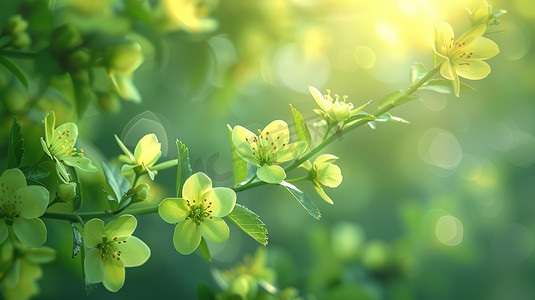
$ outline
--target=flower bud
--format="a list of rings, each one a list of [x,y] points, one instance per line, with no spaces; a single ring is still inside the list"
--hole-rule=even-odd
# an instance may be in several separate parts
[[[150,190],[150,186],[148,184],[144,183],[141,184],[135,187],[135,192],[133,196],[133,201],[136,202],[143,201],[147,199],[148,194]]]
[[[65,202],[74,199],[76,196],[76,192],[77,186],[76,182],[71,182],[67,183],[63,183],[59,185],[57,191],[57,195],[61,201]]]
[[[27,29],[28,25],[27,21],[23,19],[21,15],[15,15],[10,18],[7,22],[4,27],[4,33],[8,35],[15,34],[23,32]]]
[[[89,65],[91,58],[91,56],[88,50],[84,49],[78,49],[71,52],[67,58],[67,65],[69,69],[69,70],[76,71],[82,70],[87,68]]]
[[[83,41],[80,33],[77,28],[69,24],[65,24],[55,29],[52,35],[51,45],[54,51],[61,52],[67,50],[71,50],[81,45]]]
[[[15,33],[12,35],[12,39],[10,43],[14,48],[23,49],[28,47],[31,43],[31,39],[28,33],[26,32],[17,32],[19,33]]]
[[[251,299],[255,297],[257,293],[257,289],[258,289],[256,281],[254,277],[248,274],[240,274],[233,280],[230,287],[230,291],[235,294],[240,295],[244,299]]]
[[[133,72],[143,61],[143,57],[141,47],[138,43],[132,42],[128,42],[126,43],[110,46],[106,49],[105,58],[106,64],[109,70],[112,71],[128,74]]]

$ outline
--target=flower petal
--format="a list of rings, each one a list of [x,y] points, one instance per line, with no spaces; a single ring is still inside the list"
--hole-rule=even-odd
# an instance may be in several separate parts
[[[190,205],[194,203],[191,201],[197,201],[201,200],[202,195],[209,191],[212,187],[212,182],[210,178],[205,174],[201,172],[198,172],[189,177],[185,182],[183,187],[182,194],[183,198],[190,201]]]
[[[109,239],[118,238],[123,238],[131,236],[135,230],[137,225],[137,219],[131,215],[126,214],[119,217],[116,221],[112,221],[107,224],[104,229],[104,233]]]
[[[309,86],[309,90],[314,99],[320,108],[324,111],[325,111],[328,109],[328,105],[329,106],[322,93],[317,89],[315,87]]]
[[[43,122],[44,122],[45,130],[45,140],[48,145],[50,145],[53,137],[53,133],[55,125],[55,115],[54,111],[52,111],[48,113]]]
[[[4,219],[1,219],[0,222],[0,245],[5,241],[8,236],[9,231]]]
[[[84,227],[83,237],[84,243],[86,247],[91,248],[95,247],[102,242],[102,238],[104,235],[104,222],[100,219],[94,218],[87,222]]]
[[[263,146],[268,147],[275,147],[279,148],[283,145],[288,144],[289,140],[289,131],[288,126],[286,122],[281,120],[275,120],[270,123],[264,128],[259,137]]]
[[[15,195],[18,199],[20,196],[18,207],[20,207],[21,217],[29,219],[35,218],[39,217],[43,215],[48,205],[49,201],[49,193],[47,189],[41,186],[29,186],[16,190]]]
[[[500,51],[498,45],[493,41],[487,38],[481,37],[476,37],[470,44],[466,46],[465,52],[470,53],[470,59],[476,59],[474,60],[484,59],[488,59],[493,57],[497,55]]]
[[[177,251],[184,255],[192,254],[191,253],[196,250],[200,243],[201,239],[201,234],[198,227],[192,219],[188,219],[184,221],[177,224],[174,231],[173,239],[173,243]]]
[[[453,80],[455,76],[454,71],[454,70],[449,59],[446,59],[442,64],[440,70],[441,75],[445,78],[451,80]]]
[[[340,158],[336,156],[331,154],[321,154],[323,155],[319,155],[314,161],[314,165],[316,165],[322,163],[333,163]]]
[[[334,105],[331,108],[328,112],[328,117],[335,121],[343,121],[347,119],[348,119],[351,114],[351,106],[348,104],[343,103],[345,104],[340,104]]]
[[[68,156],[63,158],[63,162],[68,165],[73,167],[77,167],[79,169],[83,171],[92,172],[96,172],[98,169],[94,166],[89,158],[85,157],[86,156],[81,157],[74,155],[76,156]]]
[[[474,39],[481,37],[485,32],[486,30],[486,24],[481,24],[474,27],[473,27],[460,36],[456,43],[461,44],[465,43],[467,46],[474,41]]]
[[[258,168],[257,173],[256,173],[259,179],[267,183],[270,183],[277,184],[284,180],[286,176],[286,175],[283,168],[278,165],[272,165],[264,164],[262,167]]]
[[[37,218],[31,219],[19,218],[15,218],[12,227],[14,232],[16,236],[22,244],[28,247],[34,248],[35,247],[41,247],[45,243],[47,236],[47,230],[45,225],[42,220]]]
[[[61,148],[63,145],[64,149],[69,149],[75,145],[78,135],[78,126],[74,123],[70,122],[61,125],[54,129],[53,136],[51,141],[49,145],[49,149],[52,155],[57,156],[60,161],[63,157],[67,156]]]
[[[441,23],[435,26],[435,30],[434,47],[435,52],[440,55],[447,55],[449,50],[452,46],[454,41],[454,33],[453,28],[449,24],[445,22],[441,22]]]
[[[330,204],[334,204],[334,203],[328,195],[327,195],[323,189],[320,184],[314,181],[313,184],[314,187],[319,196],[328,203]]]
[[[308,161],[303,162],[299,167],[306,169],[308,171],[310,171],[312,168],[312,163],[311,165],[310,161],[306,160]]]
[[[109,291],[116,292],[121,289],[124,283],[125,277],[125,269],[123,265],[120,260],[111,259],[103,261],[105,275],[102,281],[103,284]]]
[[[243,158],[246,161],[252,164],[258,165],[258,162],[256,158],[254,152],[253,147],[256,147],[256,143],[253,141],[258,137],[247,129],[241,126],[235,126],[232,131],[232,141],[239,156]]]
[[[157,138],[155,134],[147,134],[138,142],[136,146],[134,151],[134,155],[135,161],[139,164],[145,163],[149,167],[153,165],[157,161],[161,155],[161,143],[159,143]]]
[[[121,253],[120,259],[122,260],[124,267],[134,267],[139,266],[145,263],[149,258],[151,253],[150,249],[143,241],[138,238],[134,236],[130,236],[125,243],[118,244],[117,248]]]
[[[89,283],[97,283],[102,282],[105,276],[105,272],[100,250],[96,248],[93,248],[88,251],[85,256],[84,263],[84,268],[86,279]]]
[[[485,78],[491,71],[490,66],[486,62],[482,61],[476,61],[470,60],[470,62],[462,63],[456,65],[456,69],[459,76],[469,79],[473,80],[477,80]]]
[[[223,217],[229,214],[233,209],[236,203],[236,193],[232,189],[221,187],[217,187],[207,192],[203,197],[207,200],[202,202],[206,205],[210,202],[210,210],[212,211],[211,215],[215,217]]]
[[[40,140],[43,151],[51,158],[53,157],[48,148],[48,146],[44,139],[43,138],[42,136],[40,139]]]
[[[142,99],[141,96],[134,83],[133,80],[132,74],[125,73],[119,72],[111,72],[110,77],[114,88],[121,98],[135,102],[140,103]]]
[[[329,187],[335,187],[339,186],[342,181],[342,177],[340,168],[336,165],[329,163],[324,162],[319,164],[315,164],[316,171],[317,177],[316,179],[322,184]]]
[[[25,187],[27,186],[26,179],[24,175],[21,170],[14,168],[16,169],[9,169],[3,172],[3,173],[0,178],[0,187],[3,191],[5,189],[12,193],[19,189],[20,188]]]
[[[211,219],[205,219],[199,226],[199,230],[202,236],[207,240],[213,242],[223,242],[227,240],[229,236],[229,230],[228,226],[225,221],[220,218],[215,217]]]
[[[191,210],[189,205],[188,205],[186,200],[181,198],[166,198],[160,203],[158,208],[158,212],[160,216],[164,221],[168,223],[173,224],[183,221],[189,214]]]
[[[275,163],[282,163],[296,158],[305,152],[307,147],[307,142],[303,141],[297,141],[299,142],[292,143],[283,147],[282,147],[276,152],[275,159]]]

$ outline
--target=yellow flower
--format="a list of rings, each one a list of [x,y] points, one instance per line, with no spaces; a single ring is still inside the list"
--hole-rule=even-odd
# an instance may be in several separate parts
[[[482,37],[486,30],[486,24],[480,24],[472,28],[461,36],[454,42],[454,33],[452,28],[448,23],[442,22],[435,29],[435,35],[434,50],[436,54],[445,59],[442,63],[440,71],[442,76],[454,82],[455,95],[458,97],[460,88],[459,76],[473,80],[477,80],[485,78],[491,71],[490,66],[482,60],[491,58],[499,53],[499,49],[496,43],[489,39]]]

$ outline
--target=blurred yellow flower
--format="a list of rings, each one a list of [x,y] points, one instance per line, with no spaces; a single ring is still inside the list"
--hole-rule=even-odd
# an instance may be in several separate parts
[[[455,96],[459,96],[460,87],[459,76],[473,80],[477,80],[485,78],[491,71],[490,66],[482,60],[491,58],[499,53],[499,49],[496,43],[489,39],[482,37],[486,30],[486,24],[480,24],[472,28],[466,32],[456,41],[454,41],[454,32],[452,28],[448,23],[443,22],[435,27],[435,31],[434,52],[439,56],[444,58],[440,69],[441,75],[447,79],[454,81]]]

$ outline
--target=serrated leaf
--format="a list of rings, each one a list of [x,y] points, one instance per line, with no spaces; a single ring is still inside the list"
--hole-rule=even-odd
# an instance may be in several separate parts
[[[73,251],[72,258],[75,258],[80,251],[83,246],[82,237],[82,235],[80,231],[74,223],[71,223],[71,226],[73,230]]]
[[[305,152],[308,150],[311,145],[311,137],[305,121],[301,113],[290,104],[290,107],[292,112],[294,127],[296,131],[297,140],[300,141],[304,141],[308,144],[307,145]]]
[[[20,81],[23,86],[27,89],[29,88],[29,85],[27,80],[25,76],[21,70],[17,65],[7,58],[3,56],[0,56],[0,64],[1,64],[7,69]]]
[[[411,65],[410,77],[411,83],[414,83],[422,78],[426,75],[427,71],[425,67],[422,63],[415,63]]]
[[[204,238],[201,238],[201,240],[200,244],[198,248],[201,253],[206,261],[209,263],[211,263],[212,259],[211,258],[211,254],[207,244]]]
[[[233,144],[232,137],[232,130],[231,126],[227,124],[227,127],[229,132],[231,149],[232,153],[233,170],[234,180],[234,184],[237,185],[243,181],[247,178],[248,172],[247,164],[238,154],[235,149],[234,142]]]
[[[20,166],[24,152],[24,140],[22,130],[20,125],[17,120],[16,115],[13,120],[11,131],[11,135],[9,140],[8,149],[8,168],[15,168]]]
[[[109,201],[114,201],[119,205],[123,196],[131,187],[130,183],[122,176],[120,170],[114,166],[103,160],[101,163],[102,168],[106,178],[107,183],[111,189],[112,193],[107,193],[112,197],[108,197]]]
[[[26,172],[25,176],[27,179],[37,181],[45,178],[49,176],[50,174],[49,170],[41,166],[37,166],[37,167],[31,169]]]
[[[279,184],[286,190],[300,203],[311,216],[318,220],[321,218],[321,214],[319,210],[313,202],[301,191],[296,187],[288,182],[283,181]]]
[[[261,244],[265,246],[268,244],[267,230],[264,223],[260,220],[258,215],[242,205],[236,204],[232,212],[226,216],[227,219],[243,231],[254,239]]]
[[[181,193],[180,193],[183,185],[186,179],[191,176],[192,172],[192,168],[190,162],[189,155],[189,151],[187,147],[182,142],[177,139],[176,141],[178,153],[177,176],[176,188],[177,192],[177,197],[180,197]]]

